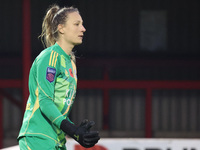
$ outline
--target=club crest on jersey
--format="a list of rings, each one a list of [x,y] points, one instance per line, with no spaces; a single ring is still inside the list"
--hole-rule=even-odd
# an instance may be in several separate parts
[[[65,75],[68,79],[69,75],[66,69],[65,70]]]
[[[54,81],[56,72],[56,69],[54,68],[47,67],[46,76],[46,78],[50,83]]]

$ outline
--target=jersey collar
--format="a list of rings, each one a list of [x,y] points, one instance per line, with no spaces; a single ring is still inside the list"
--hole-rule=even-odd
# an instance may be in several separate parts
[[[59,53],[59,54],[64,55],[67,59],[71,60],[71,56],[70,56],[64,52],[64,51],[56,42],[54,45]]]

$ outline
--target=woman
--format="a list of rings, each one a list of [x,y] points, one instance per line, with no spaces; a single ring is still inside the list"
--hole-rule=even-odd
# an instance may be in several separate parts
[[[29,89],[30,95],[28,99],[22,126],[18,137],[20,149],[25,150],[41,150],[66,149],[65,145],[66,141],[65,136],[67,134],[78,142],[83,146],[87,148],[94,146],[100,138],[97,131],[90,131],[90,128],[94,125],[93,121],[84,120],[79,126],[75,126],[68,118],[75,97],[77,84],[75,58],[72,52],[73,47],[82,43],[83,35],[86,30],[83,25],[83,21],[77,8],[69,7],[60,8],[56,5],[53,5],[47,12],[43,21],[41,38],[44,39],[44,43],[47,48],[40,53],[33,63],[30,71],[29,80]]]

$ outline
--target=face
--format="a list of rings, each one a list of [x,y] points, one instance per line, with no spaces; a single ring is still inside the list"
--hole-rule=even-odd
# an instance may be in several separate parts
[[[69,13],[65,24],[61,26],[63,27],[61,28],[60,32],[62,33],[61,39],[62,37],[63,39],[67,44],[78,45],[82,43],[82,41],[84,33],[86,30],[83,25],[83,21],[79,13],[77,12],[72,12],[74,13]]]

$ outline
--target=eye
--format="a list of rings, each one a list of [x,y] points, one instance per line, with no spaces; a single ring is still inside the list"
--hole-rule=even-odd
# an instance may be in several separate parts
[[[78,26],[79,26],[79,23],[76,23],[73,25]]]

